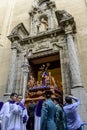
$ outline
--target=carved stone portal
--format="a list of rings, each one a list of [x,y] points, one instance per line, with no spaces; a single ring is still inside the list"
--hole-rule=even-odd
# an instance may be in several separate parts
[[[11,84],[11,80],[8,80],[8,85],[7,94],[9,91],[11,92],[15,90],[18,93],[22,93],[25,98],[26,96],[26,101],[33,100],[31,99],[37,100],[44,97],[42,96],[45,90],[50,89],[54,92],[54,96],[61,96],[61,98],[66,94],[70,94],[71,92],[71,88],[73,88],[79,86],[81,87],[82,85],[80,74],[79,64],[77,54],[76,55],[75,43],[74,39],[76,31],[76,25],[74,19],[70,14],[63,10],[61,11],[56,9],[56,7],[55,2],[48,0],[35,0],[30,13],[30,29],[28,34],[28,32],[22,23],[16,26],[8,37],[12,43],[12,45],[14,45],[16,40],[18,47],[18,48],[14,50],[13,49],[11,50],[15,51],[11,61],[11,65],[9,73],[9,77],[11,77],[13,85]],[[43,64],[43,67],[47,65],[48,62],[51,65],[46,69],[40,70],[40,68]],[[16,69],[15,67],[13,61],[14,63],[14,55],[15,57]],[[26,50],[26,54],[23,54],[24,50]],[[42,71],[42,79],[41,77],[41,70]]]

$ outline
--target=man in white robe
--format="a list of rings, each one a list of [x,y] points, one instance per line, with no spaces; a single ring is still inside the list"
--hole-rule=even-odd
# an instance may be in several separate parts
[[[26,130],[26,125],[29,118],[26,107],[24,106],[23,112],[23,116],[22,114],[23,118],[23,125],[22,129],[25,130]],[[23,106],[25,102],[24,98],[21,102],[23,104]]]
[[[17,94],[16,93],[12,93],[10,96],[10,100],[5,103],[4,104],[2,110],[1,109],[0,114],[2,114],[2,130],[14,130],[15,124],[15,122],[16,114],[15,114],[18,110],[16,103]]]
[[[16,103],[18,107],[19,112],[17,116],[16,114],[16,121],[15,126],[16,130],[26,130],[26,125],[28,118],[28,116],[26,108],[24,105],[24,102],[22,98],[22,95],[18,95],[17,99],[17,103]]]
[[[12,93],[10,97],[10,100],[6,102],[3,106],[2,110],[0,112],[0,116],[2,113],[2,130],[27,130],[25,129],[24,129],[23,125],[24,125],[25,122],[26,124],[27,118],[27,114],[25,114],[26,112],[25,111],[25,107],[20,101],[22,100],[22,96],[17,96],[17,94],[16,93]],[[19,102],[16,102],[17,101]]]

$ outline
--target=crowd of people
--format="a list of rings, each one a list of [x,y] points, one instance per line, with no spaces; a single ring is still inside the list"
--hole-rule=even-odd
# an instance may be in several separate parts
[[[48,90],[44,93],[45,100],[40,99],[37,103],[33,101],[30,102],[26,108],[24,104],[24,98],[23,100],[22,95],[17,95],[16,93],[12,93],[10,96],[10,100],[5,103],[1,102],[0,103],[0,130],[81,130],[81,126],[83,123],[81,119],[79,114],[78,113],[78,107],[80,103],[80,102],[76,97],[72,96],[66,96],[65,98],[65,102],[64,107],[60,102],[59,96],[53,99],[51,99],[52,93],[52,91]],[[72,101],[74,100],[75,102]]]

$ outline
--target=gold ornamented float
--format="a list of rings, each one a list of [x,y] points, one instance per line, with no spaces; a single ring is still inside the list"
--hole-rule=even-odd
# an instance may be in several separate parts
[[[57,80],[57,84],[54,78],[51,74],[52,73],[47,71],[50,64],[48,62],[47,65],[45,65],[43,64],[40,68],[41,71],[40,76],[40,80],[37,80],[37,82],[32,74],[29,76],[29,80],[27,85],[26,98],[26,102],[33,100],[36,101],[40,99],[44,99],[44,92],[47,90],[51,90],[53,93],[52,98],[58,97],[59,96],[62,100],[63,89],[62,91],[62,86]]]

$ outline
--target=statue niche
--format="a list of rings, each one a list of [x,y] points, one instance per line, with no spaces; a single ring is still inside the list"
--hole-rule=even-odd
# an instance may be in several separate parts
[[[48,29],[48,18],[46,17],[41,17],[39,21],[40,22],[38,26],[38,32],[41,32],[49,30]]]

